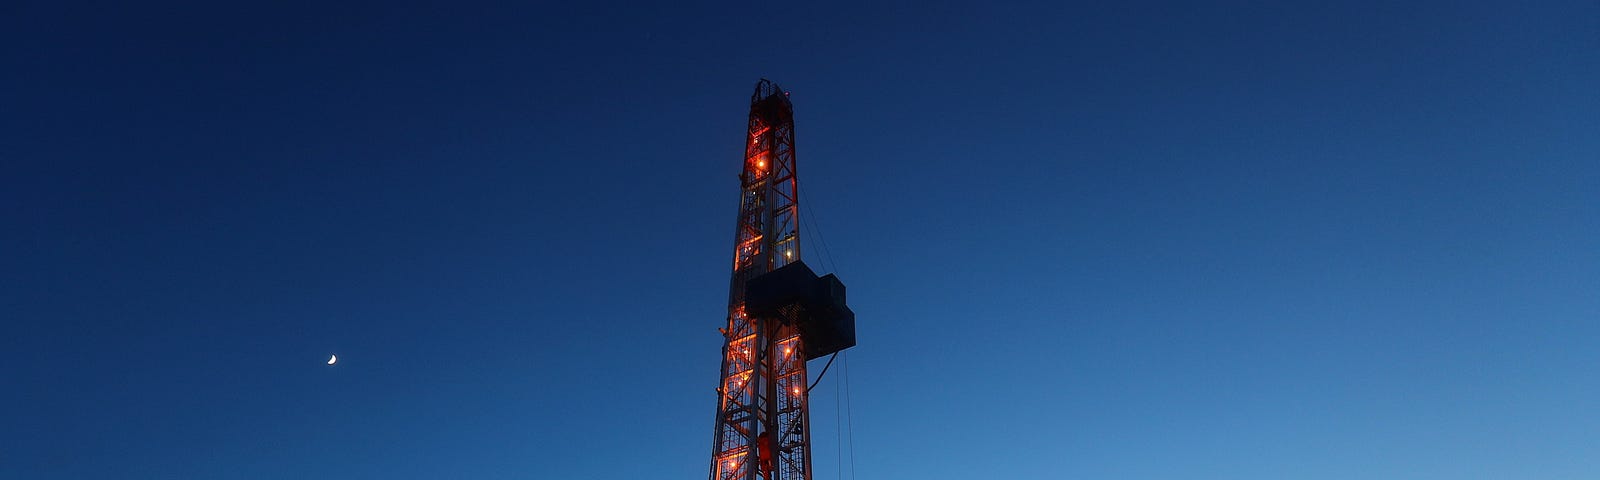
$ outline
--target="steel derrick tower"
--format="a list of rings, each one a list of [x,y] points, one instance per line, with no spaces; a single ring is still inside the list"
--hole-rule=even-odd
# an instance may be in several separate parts
[[[787,93],[774,83],[764,79],[758,82],[752,95],[744,152],[726,326],[719,329],[724,338],[710,474],[710,480],[810,480],[812,475],[806,362],[855,345],[854,314],[845,305],[844,287],[833,274],[818,278],[801,260],[798,184],[795,156],[793,111]]]

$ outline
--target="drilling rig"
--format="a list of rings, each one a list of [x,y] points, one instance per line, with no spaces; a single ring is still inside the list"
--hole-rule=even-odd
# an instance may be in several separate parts
[[[845,287],[834,274],[819,277],[801,261],[800,217],[793,112],[788,93],[772,82],[762,78],[752,94],[743,157],[728,308],[721,359],[710,480],[812,480],[807,362],[833,354],[855,345],[855,318],[845,301]]]

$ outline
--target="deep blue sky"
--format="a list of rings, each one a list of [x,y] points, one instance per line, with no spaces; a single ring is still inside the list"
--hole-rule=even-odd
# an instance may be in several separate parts
[[[849,354],[856,463],[859,478],[1600,479],[1600,80],[1600,5],[1592,1],[1158,4],[1133,2],[1015,5],[741,3],[583,6],[395,2],[74,3],[27,1],[0,4],[0,479],[703,478],[707,469],[746,101],[758,77],[780,81],[796,104],[802,201],[825,235],[832,262],[858,314],[861,344]],[[814,393],[818,479],[837,479],[835,385],[829,379]]]

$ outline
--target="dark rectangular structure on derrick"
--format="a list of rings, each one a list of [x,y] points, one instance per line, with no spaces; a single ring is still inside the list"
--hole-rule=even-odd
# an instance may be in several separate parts
[[[846,303],[845,287],[834,274],[819,277],[800,260],[749,280],[745,292],[745,306],[747,314],[760,318],[777,318],[783,323],[796,325],[800,331],[806,360],[812,360],[856,345],[855,316]]]

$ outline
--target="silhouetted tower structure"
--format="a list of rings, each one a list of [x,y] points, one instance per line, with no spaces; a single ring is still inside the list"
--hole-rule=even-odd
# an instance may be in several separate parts
[[[836,353],[855,344],[854,315],[846,305],[844,285],[832,274],[818,278],[801,260],[798,180],[796,168],[793,111],[787,92],[763,78],[752,93],[743,162],[726,326],[720,329],[724,337],[710,480],[810,480],[812,476],[806,361]]]

